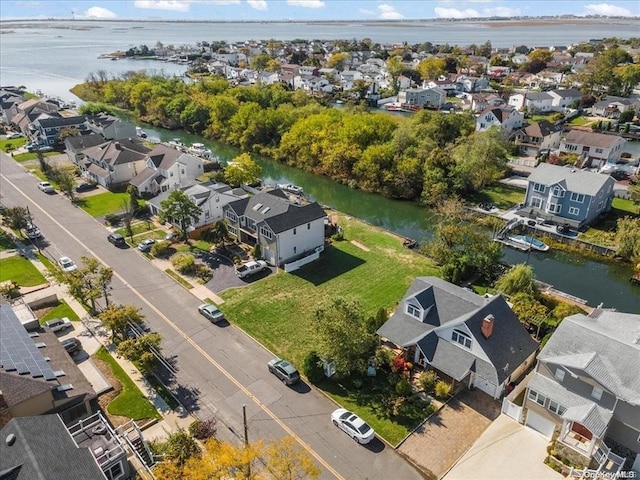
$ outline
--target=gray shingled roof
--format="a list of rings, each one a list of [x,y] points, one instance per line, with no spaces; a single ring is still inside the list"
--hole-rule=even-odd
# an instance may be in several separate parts
[[[527,92],[526,94],[526,98],[531,100],[533,101],[548,100],[552,100],[552,96],[545,92]]]
[[[133,139],[122,139],[118,140],[112,140],[96,146],[88,148],[83,151],[88,158],[103,161],[110,165],[125,164],[145,159],[150,149],[143,145],[140,141]]]
[[[96,146],[105,142],[104,136],[97,134],[92,133],[87,135],[71,136],[66,138],[65,143],[67,147],[74,151],[80,151],[86,148],[92,147]]]
[[[564,167],[541,162],[535,169],[528,178],[529,181],[548,186],[559,184],[567,191],[591,196],[595,195],[609,183],[612,187],[615,182],[610,176],[583,170],[578,170],[574,168]]]
[[[612,148],[620,141],[621,137],[614,135],[609,135],[605,134],[579,130],[570,130],[563,141],[563,143],[569,143],[579,145],[584,145],[592,147],[605,148]]]
[[[105,477],[88,448],[78,448],[62,421],[57,415],[34,416],[13,418],[1,431],[3,441],[0,444],[0,457],[3,471],[18,471],[17,476],[11,477],[20,480],[104,480]],[[14,434],[17,438],[13,445],[9,446],[4,440],[9,434]]]
[[[599,406],[594,402],[571,392],[553,380],[535,372],[528,384],[529,389],[541,394],[567,409],[561,417],[571,421],[578,422],[586,427],[595,435],[600,438],[605,432],[612,417],[613,413]]]
[[[570,369],[583,371],[597,382],[623,400],[636,405],[640,404],[640,377],[639,373],[640,357],[640,315],[619,312],[599,311],[597,318],[579,314],[565,318],[551,337],[540,354],[539,360],[545,363],[564,365]]]
[[[86,120],[86,116],[73,116],[75,117],[43,118],[36,121],[45,129],[52,128],[74,126],[84,124]]]
[[[523,129],[526,134],[533,137],[543,138],[551,134],[556,133],[562,130],[562,127],[559,125],[555,125],[545,120],[529,125]]]

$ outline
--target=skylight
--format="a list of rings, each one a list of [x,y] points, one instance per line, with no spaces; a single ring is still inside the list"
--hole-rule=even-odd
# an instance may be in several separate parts
[[[270,207],[265,207],[261,212],[262,214],[266,214],[270,209]]]
[[[258,211],[263,205],[262,203],[258,203],[251,209],[254,211]]]

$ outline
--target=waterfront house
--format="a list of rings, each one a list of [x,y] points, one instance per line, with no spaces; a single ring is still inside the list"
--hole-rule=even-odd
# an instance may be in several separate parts
[[[485,131],[493,127],[497,127],[506,134],[509,134],[514,130],[522,127],[524,120],[524,115],[511,106],[502,106],[500,107],[489,107],[480,113],[476,120],[476,131]]]
[[[627,140],[620,136],[581,130],[570,130],[560,144],[560,151],[569,154],[577,154],[583,162],[582,166],[599,168],[608,163],[614,163],[619,159]]]
[[[446,76],[439,76],[438,80],[424,81],[422,87],[425,88],[433,88],[437,87],[445,91],[448,96],[453,96],[457,92],[456,88],[456,84],[455,80],[450,78]]]
[[[529,156],[537,156],[541,150],[554,150],[559,147],[563,130],[561,125],[555,125],[545,120],[529,125],[515,133],[514,140],[519,149],[521,154]]]
[[[146,168],[147,155],[151,150],[140,141],[136,139],[121,139],[117,141],[113,140],[83,150],[85,163],[81,167],[87,176],[94,182],[108,189],[117,188],[125,188],[129,182]]]
[[[25,102],[24,92],[18,89],[9,87],[0,88],[0,120],[7,124],[12,124],[12,106]]]
[[[403,105],[415,106],[427,108],[433,108],[438,109],[445,103],[446,97],[446,92],[439,88],[435,87],[426,89],[420,88],[411,88],[398,92],[398,102]]]
[[[499,398],[510,382],[517,380],[534,361],[538,346],[525,329],[502,296],[483,297],[436,277],[417,277],[413,282],[391,316],[377,332],[380,337],[403,349],[406,359],[425,368],[432,368],[458,385],[479,389],[494,398]]]
[[[613,188],[615,181],[610,176],[577,169],[569,166],[563,167],[542,162],[528,177],[524,204],[519,213],[534,219],[539,218],[559,225],[568,224],[574,228],[580,228],[591,223],[600,215],[610,210],[613,197]]]
[[[190,231],[198,230],[223,219],[224,213],[224,207],[231,202],[247,197],[249,195],[243,190],[238,188],[234,189],[224,183],[206,182],[180,188],[190,200],[202,210],[200,218],[193,222]],[[150,211],[153,215],[160,216],[162,213],[162,202],[169,198],[171,191],[167,191],[148,201]],[[180,228],[179,224],[168,218],[167,221]]]
[[[640,102],[637,100],[628,98],[611,96],[606,96],[604,99],[596,103],[592,107],[592,113],[597,116],[607,118],[618,118],[622,112],[629,110],[636,112],[640,110]]]
[[[272,265],[279,267],[317,253],[324,248],[325,223],[327,215],[317,202],[310,203],[294,202],[280,188],[266,192],[261,192],[249,198],[234,201],[224,207],[224,217],[230,236],[242,243],[252,246],[259,244],[262,258]]]
[[[115,140],[127,138],[136,138],[136,127],[131,123],[117,118],[113,116],[102,113],[97,115],[90,115],[86,117],[86,127],[92,132],[103,136],[105,140]]]
[[[539,355],[534,374],[527,386],[524,405],[526,412],[525,424],[550,438],[556,438],[555,450],[575,463],[585,464],[602,475],[614,478],[617,472],[633,469],[640,474],[640,315],[596,309],[590,315],[578,314],[565,318],[551,336]]]
[[[196,182],[196,178],[204,173],[204,161],[190,154],[159,143],[154,149],[148,152],[144,168],[139,173],[129,180],[129,184],[135,187],[139,195],[146,197],[192,185]]]
[[[70,161],[82,169],[85,167],[85,157],[84,150],[101,144],[105,142],[105,138],[101,135],[93,133],[82,135],[70,136],[65,139],[65,151]]]
[[[350,90],[354,87],[355,81],[360,80],[363,78],[362,74],[356,70],[346,70],[340,73],[340,80],[342,87],[344,91]]]
[[[86,118],[84,115],[69,117],[51,117],[43,115],[32,122],[30,128],[30,137],[32,141],[41,145],[54,146],[59,140],[60,132],[65,129],[75,129],[81,132],[86,129]]]
[[[487,89],[489,86],[489,81],[488,77],[476,77],[464,75],[459,75],[456,80],[456,89],[458,92],[473,93],[483,90]]]

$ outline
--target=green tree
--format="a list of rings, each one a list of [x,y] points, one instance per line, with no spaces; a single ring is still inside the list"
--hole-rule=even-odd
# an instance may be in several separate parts
[[[339,71],[343,71],[345,68],[347,62],[350,58],[350,54],[345,52],[341,52],[330,55],[332,56],[327,60],[327,68],[334,68]]]
[[[517,293],[510,298],[513,305],[513,311],[520,321],[526,324],[530,324],[539,326],[543,324],[549,313],[547,307],[546,307],[532,295],[525,293]]]
[[[536,49],[527,55],[528,61],[540,61],[545,63],[549,63],[553,57],[551,51],[543,49]]]
[[[216,245],[221,245],[224,250],[226,241],[230,240],[229,232],[227,226],[225,222],[221,220],[214,222],[214,223],[204,236],[207,241],[210,241]]]
[[[427,58],[423,60],[417,65],[416,69],[420,74],[421,78],[425,80],[433,80],[446,73],[446,64],[445,60],[437,57],[433,57],[431,58]]]
[[[60,191],[73,201],[75,194],[75,176],[73,172],[67,169],[57,168],[52,168],[52,176],[55,180],[59,187]]]
[[[263,53],[258,54],[251,57],[250,62],[250,67],[254,70],[260,71],[264,71],[272,58],[268,53]]]
[[[200,456],[201,450],[195,439],[183,428],[178,428],[177,431],[169,435],[166,444],[165,453],[168,458],[180,467],[184,465],[190,458],[197,458]]]
[[[157,364],[159,360],[157,356],[160,351],[161,335],[155,332],[150,332],[135,338],[131,338],[121,341],[118,345],[117,350],[118,354],[124,357],[128,360],[137,364],[140,368],[143,374],[150,373]]]
[[[113,275],[113,270],[102,265],[96,258],[83,256],[80,265],[77,270],[64,275],[64,280],[67,284],[69,293],[74,297],[84,304],[90,306],[92,314],[96,312],[96,307],[95,303],[97,299],[104,295],[106,304],[108,304],[108,292]]]
[[[629,96],[632,92],[634,88],[640,81],[640,64],[628,64],[614,68],[614,74],[619,83],[619,92],[621,96]]]
[[[316,325],[316,345],[320,353],[335,364],[336,372],[340,375],[347,375],[353,372],[361,373],[365,371],[368,359],[373,354],[377,342],[375,336],[367,330],[367,325],[362,312],[362,307],[357,302],[339,297],[329,301],[317,309],[314,313]]]
[[[131,324],[140,325],[144,318],[140,311],[137,307],[130,305],[119,305],[111,304],[98,315],[104,326],[110,329],[114,338],[119,338],[122,340],[126,340],[126,332],[130,325]]]
[[[506,295],[511,296],[520,293],[525,293],[535,298],[538,296],[538,290],[535,284],[533,274],[533,268],[526,264],[518,264],[513,266],[502,276],[497,280],[495,287],[497,291]]]
[[[262,169],[251,157],[248,153],[243,153],[233,159],[225,169],[225,181],[230,185],[236,187],[245,184],[252,184],[256,182],[260,179],[262,173]]]
[[[163,220],[168,220],[173,223],[177,223],[182,233],[183,239],[186,243],[188,240],[188,230],[194,222],[198,221],[203,210],[198,206],[181,190],[175,190],[170,193],[167,199],[161,202],[162,211],[161,216]]]
[[[58,138],[58,142],[63,145],[67,137],[79,136],[81,134],[79,129],[76,127],[65,127],[67,128],[63,128],[59,131]]]
[[[631,200],[638,206],[638,210],[640,214],[640,182],[636,181],[637,182],[630,182],[628,186],[628,191],[630,195]]]
[[[78,107],[78,113],[81,115],[96,115],[102,113],[110,115],[115,116],[115,110],[110,106],[104,103],[94,102],[88,102]]]
[[[625,261],[640,261],[640,218],[625,217],[618,219],[616,231],[617,254]]]
[[[2,225],[3,225],[13,230],[19,231],[26,228],[31,221],[31,218],[28,210],[24,207],[17,206],[7,208],[2,214]]]

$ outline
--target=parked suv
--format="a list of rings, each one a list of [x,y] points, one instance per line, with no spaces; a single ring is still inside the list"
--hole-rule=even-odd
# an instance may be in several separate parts
[[[56,332],[64,330],[71,327],[71,321],[66,317],[61,318],[56,318],[48,321],[43,324],[53,332]]]
[[[126,244],[124,237],[122,235],[115,233],[108,235],[107,239],[108,239],[109,242],[118,247],[124,247]]]
[[[300,377],[299,373],[295,367],[286,361],[279,358],[276,358],[268,362],[268,370],[277,377],[283,382],[287,385],[292,385],[300,381]]]
[[[74,355],[81,351],[82,347],[80,340],[76,338],[69,338],[62,341],[61,344],[70,355]]]

